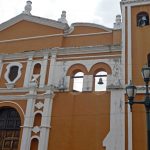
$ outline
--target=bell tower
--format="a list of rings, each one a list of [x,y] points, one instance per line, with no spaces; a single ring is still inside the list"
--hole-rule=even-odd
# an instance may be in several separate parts
[[[139,85],[143,84],[143,80],[140,72],[143,65],[148,64],[148,60],[147,59],[150,52],[150,19],[150,0],[122,0],[121,3],[122,14],[123,22],[123,30],[122,34],[123,48],[123,53],[125,68],[125,79],[126,83],[130,81],[131,80],[135,83],[133,84]]]
[[[135,99],[143,99],[144,87],[144,82],[141,74],[141,70],[144,65],[149,65],[150,61],[150,0],[121,0],[122,22],[123,20],[122,29],[122,62],[124,66],[124,83],[127,84],[132,80],[133,84],[137,85],[137,95]],[[135,105],[132,112],[127,108],[126,127],[126,150],[141,150],[139,149],[145,150],[147,149],[147,145],[146,140],[147,142],[146,129],[145,111],[144,107]]]

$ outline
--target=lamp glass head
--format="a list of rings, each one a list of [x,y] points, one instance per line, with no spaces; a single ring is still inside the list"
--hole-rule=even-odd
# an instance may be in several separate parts
[[[143,66],[142,71],[141,70],[144,81],[148,83],[150,80],[150,66],[149,68],[147,65]]]
[[[133,100],[136,94],[137,88],[133,85],[131,81],[130,80],[130,84],[127,86],[126,87],[126,93],[128,97],[129,100]]]

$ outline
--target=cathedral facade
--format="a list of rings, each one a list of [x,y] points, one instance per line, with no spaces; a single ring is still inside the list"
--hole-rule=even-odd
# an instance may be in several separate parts
[[[126,85],[131,81],[137,86],[137,100],[143,99],[145,88],[141,73],[142,66],[146,64],[150,67],[150,30],[150,24],[149,20],[150,12],[150,0],[123,0],[120,2],[122,15],[117,15],[113,28],[109,28],[97,24],[89,23],[74,23],[69,26],[66,19],[66,12],[62,11],[61,17],[57,21],[32,15],[31,13],[32,7],[32,1],[27,1],[24,11],[20,14],[0,25],[0,150],[98,150],[147,150],[147,132],[145,107],[137,105],[132,107],[132,113],[128,104],[125,104],[128,100],[125,90]]]

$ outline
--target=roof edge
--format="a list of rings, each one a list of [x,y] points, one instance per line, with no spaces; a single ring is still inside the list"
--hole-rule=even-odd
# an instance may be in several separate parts
[[[59,22],[60,21],[57,21],[45,18],[35,16],[22,13],[16,16],[17,17],[12,18],[9,20],[1,24],[0,25],[0,31],[1,31],[19,22],[23,20],[29,21],[34,23],[38,23],[39,24],[48,26],[53,27],[60,29],[65,30],[69,28],[68,24]]]

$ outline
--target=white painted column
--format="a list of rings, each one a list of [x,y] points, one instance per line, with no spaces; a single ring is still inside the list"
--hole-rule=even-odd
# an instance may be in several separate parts
[[[44,59],[42,63],[40,77],[40,83],[39,87],[44,87],[45,85],[45,81],[47,69],[48,57],[48,55],[47,55],[43,57],[45,58]]]
[[[93,90],[94,80],[94,79],[93,75],[88,75],[88,85],[89,91],[92,91]]]
[[[132,34],[131,27],[131,7],[129,4],[127,7],[127,14],[128,20],[127,18],[128,22],[128,82],[129,84],[131,79],[132,81],[132,36],[131,32]],[[132,113],[130,111],[129,104],[128,107],[128,150],[132,150],[133,149],[132,146],[132,135],[133,137],[132,132]]]
[[[132,113],[130,109],[130,107],[128,104],[128,150],[132,150],[133,149],[132,146],[132,140],[133,142],[132,137]]]
[[[54,94],[51,90],[50,92],[48,91],[45,95],[46,97],[44,103],[44,107],[43,112],[41,125],[40,136],[39,146],[39,150],[47,150],[48,148],[49,135],[51,120],[52,107]]]
[[[30,150],[30,147],[31,133],[33,125],[34,117],[34,111],[35,99],[34,97],[36,93],[35,93],[34,89],[30,91],[28,96],[32,98],[29,98],[27,101],[27,106],[25,115],[24,122],[22,137],[21,146],[21,150]]]
[[[131,31],[132,33],[131,28],[131,8],[130,4],[127,8],[127,13],[128,17],[127,21],[128,19],[128,79],[129,81],[132,80],[132,38]]]
[[[70,82],[70,76],[66,76],[66,90],[69,91],[70,89],[69,90]]]
[[[93,81],[93,75],[84,75],[83,84],[83,91],[92,91]]]
[[[27,64],[25,77],[24,82],[24,87],[28,87],[29,85],[31,75],[32,63],[33,59],[32,61],[32,57],[31,56],[28,60]]]
[[[125,56],[126,58],[125,54],[126,48],[125,50],[126,44],[126,17],[125,19],[126,14],[126,10],[124,4],[122,7],[122,55],[121,59],[122,71],[123,71],[122,74],[122,80],[123,78],[122,84],[125,85],[125,66],[126,68],[125,61]]]
[[[115,89],[111,90],[111,96],[110,113],[110,131],[106,137],[103,142],[103,146],[107,147],[106,148],[106,150],[125,150],[125,110],[124,95],[124,91],[123,89],[117,90],[118,89]]]
[[[87,86],[88,79],[88,75],[84,75],[83,80],[83,84],[82,91],[88,91],[88,84]]]

